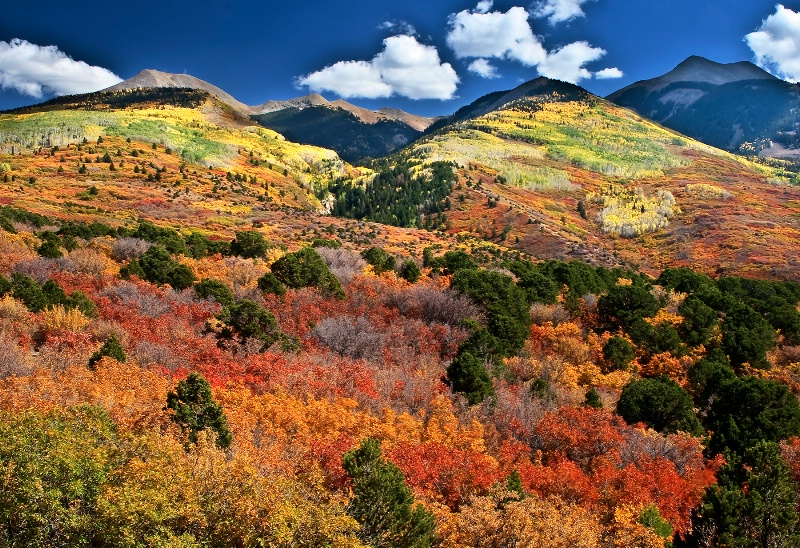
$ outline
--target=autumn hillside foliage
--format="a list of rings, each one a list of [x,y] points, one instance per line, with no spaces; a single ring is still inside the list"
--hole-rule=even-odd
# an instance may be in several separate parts
[[[405,260],[374,246],[362,252],[321,239],[323,246],[290,252],[256,232],[238,231],[232,239],[210,239],[143,220],[119,227],[47,219],[41,227],[15,220],[13,232],[0,232],[4,261],[0,290],[0,438],[0,457],[10,470],[0,500],[7,545],[47,544],[62,536],[103,544],[122,537],[127,545],[398,546],[412,538],[439,546],[501,546],[537,539],[549,546],[662,546],[666,542],[706,542],[707,521],[718,526],[744,510],[714,507],[720,470],[760,470],[748,451],[754,443],[791,444],[800,431],[796,341],[800,335],[797,284],[709,277],[684,269],[667,269],[657,280],[631,270],[597,268],[578,262],[533,262],[521,256],[427,251],[414,284],[399,277]],[[394,467],[387,477],[408,503],[396,525],[376,525],[367,502],[377,493],[345,457],[370,439],[381,446],[371,457]],[[781,462],[790,470],[796,463],[786,444]],[[595,407],[582,405],[590,389],[600,396]],[[45,257],[43,243],[53,242],[60,257]],[[727,482],[719,487],[743,494],[743,484]],[[729,403],[761,401],[752,411]],[[8,214],[24,219],[24,211],[11,208]],[[795,489],[788,471],[780,481]]]
[[[767,260],[729,265],[793,240],[793,227],[757,224],[763,246],[747,247],[745,231],[713,224],[723,203],[751,220],[781,198],[778,215],[792,215],[794,190],[765,181],[771,171],[681,139],[623,110],[587,96],[525,97],[504,110],[441,128],[396,156],[355,169],[330,151],[294,144],[233,114],[211,96],[179,92],[170,100],[144,92],[95,96],[94,103],[63,110],[57,103],[0,119],[0,546],[512,547],[798,546],[800,463],[800,285],[788,258],[774,271]],[[770,271],[770,280],[744,275]]]

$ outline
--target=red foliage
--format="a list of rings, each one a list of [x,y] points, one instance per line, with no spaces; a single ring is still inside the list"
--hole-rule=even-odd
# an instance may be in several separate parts
[[[428,499],[443,503],[455,510],[471,495],[482,493],[501,478],[496,460],[486,455],[475,451],[461,450],[436,443],[401,444],[387,451],[387,457],[402,470],[406,478],[406,483],[418,494]]]

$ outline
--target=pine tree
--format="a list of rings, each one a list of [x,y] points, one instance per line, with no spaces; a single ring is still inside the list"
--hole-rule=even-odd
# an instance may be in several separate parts
[[[342,458],[343,467],[353,481],[353,498],[348,506],[348,513],[360,523],[362,527],[359,536],[363,542],[376,548],[421,548],[430,546],[433,539],[435,524],[434,516],[419,504],[412,507],[413,497],[411,491],[405,484],[403,474],[397,466],[384,460],[381,453],[380,442],[372,437],[363,441],[360,447],[344,454]]]
[[[126,362],[126,355],[122,346],[115,336],[112,335],[95,353],[93,353],[88,362],[88,367],[93,370],[95,369],[97,363],[104,357],[110,357],[122,363]]]
[[[214,401],[210,386],[207,380],[198,372],[192,372],[185,380],[179,381],[174,391],[169,392],[167,396],[167,408],[174,410],[173,421],[180,426],[184,433],[188,433],[188,443],[197,444],[199,433],[209,427],[216,435],[216,445],[223,449],[229,447],[232,442],[233,436],[227,425],[227,419],[221,406]]]

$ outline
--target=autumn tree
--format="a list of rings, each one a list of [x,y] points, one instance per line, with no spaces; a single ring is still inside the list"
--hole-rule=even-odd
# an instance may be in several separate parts
[[[114,424],[103,410],[92,407],[78,407],[55,411],[45,414],[29,411],[14,413],[0,412],[0,466],[4,470],[0,495],[0,545],[11,547],[71,545],[91,545],[96,529],[93,515],[104,484],[114,464],[110,456],[116,435]]]
[[[362,526],[360,537],[362,541],[376,548],[421,548],[430,546],[433,540],[435,524],[434,516],[419,504],[413,506],[413,496],[410,489],[406,486],[402,472],[393,464],[385,461],[381,453],[380,442],[372,437],[364,440],[358,448],[344,454],[342,458],[342,465],[353,483],[353,497],[348,507],[348,513],[356,519]]]
[[[168,393],[166,402],[167,408],[174,411],[173,419],[188,436],[188,443],[197,444],[198,440],[198,434],[202,431],[209,429],[216,435],[216,445],[224,449],[230,446],[233,436],[227,425],[227,419],[223,409],[214,399],[208,382],[199,372],[192,372],[185,380],[179,381],[174,390]]]

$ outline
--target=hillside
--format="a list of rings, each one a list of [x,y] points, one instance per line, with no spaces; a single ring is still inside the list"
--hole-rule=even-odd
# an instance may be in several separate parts
[[[367,110],[342,100],[328,101],[318,93],[288,100],[271,100],[259,105],[248,106],[214,85],[187,74],[174,74],[148,69],[104,91],[140,90],[149,89],[190,89],[208,92],[230,107],[240,116],[249,117],[258,124],[278,132],[295,142],[333,149],[344,159],[352,162],[367,157],[380,157],[395,151],[417,138],[435,120],[394,109]]]
[[[781,511],[790,512],[798,491],[791,478],[800,475],[799,286],[797,280],[795,207],[800,201],[785,174],[692,141],[566,83],[542,81],[484,100],[400,152],[355,169],[330,150],[294,143],[250,120],[208,91],[183,88],[143,88],[68,97],[0,116],[0,464],[5,472],[0,497],[0,545],[113,544],[121,539],[133,546],[437,546],[452,548],[517,545],[662,548],[666,542],[718,545],[716,525],[751,519],[749,507],[699,514],[714,496],[765,497],[778,491]]]
[[[659,77],[634,83],[608,96],[609,100],[621,106],[632,109],[647,117],[681,133],[713,146],[727,150],[747,154],[759,153],[767,156],[788,157],[797,156],[797,130],[800,123],[800,93],[797,86],[778,79],[749,62],[720,64],[698,57],[690,57],[666,74]]]
[[[577,258],[597,264],[634,264],[652,273],[670,265],[688,265],[710,274],[737,273],[799,280],[798,264],[795,258],[797,188],[788,183],[796,176],[719,151],[673,132],[570,84],[537,79],[509,92],[498,92],[467,106],[397,156],[396,163],[450,161],[459,166],[459,180],[448,200],[449,209],[440,213],[441,224],[450,234],[466,233],[542,257]]]

